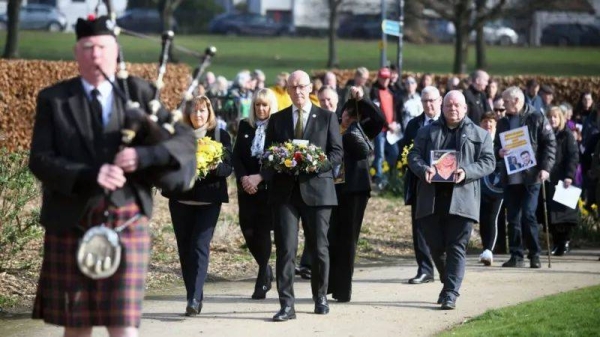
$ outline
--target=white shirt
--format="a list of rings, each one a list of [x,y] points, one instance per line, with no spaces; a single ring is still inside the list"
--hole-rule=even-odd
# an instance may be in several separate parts
[[[81,80],[82,84],[87,97],[91,101],[93,97],[92,96],[91,91],[96,88],[100,93],[98,97],[102,107],[103,123],[104,127],[108,124],[112,112],[114,95],[112,85],[107,81],[102,82],[97,88],[92,85],[84,79],[82,77]],[[111,78],[110,81],[114,83],[114,78]]]
[[[439,117],[439,115],[438,115],[433,118],[431,118],[426,115],[424,116],[425,118],[423,126],[424,125],[429,125],[429,120],[431,120],[436,121]]]
[[[306,130],[306,127],[309,115],[312,108],[312,104],[309,99],[307,102],[302,108],[303,112],[303,131]],[[292,126],[294,130],[298,119],[298,109],[294,104],[293,107],[293,126]]]

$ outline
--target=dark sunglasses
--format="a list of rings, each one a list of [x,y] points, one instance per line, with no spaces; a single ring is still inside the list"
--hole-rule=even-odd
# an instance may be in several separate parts
[[[503,112],[507,109],[503,108],[494,108],[494,110],[493,108],[494,112]]]

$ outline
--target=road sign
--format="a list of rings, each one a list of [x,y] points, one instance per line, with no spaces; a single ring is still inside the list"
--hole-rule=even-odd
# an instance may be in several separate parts
[[[401,35],[402,29],[399,21],[387,20],[383,20],[381,25],[382,29],[383,32],[388,35],[399,36]]]

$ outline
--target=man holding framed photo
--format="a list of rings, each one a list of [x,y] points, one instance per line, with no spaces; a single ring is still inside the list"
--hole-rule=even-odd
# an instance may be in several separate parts
[[[488,132],[476,125],[466,116],[467,108],[464,95],[460,91],[452,90],[444,97],[442,115],[437,121],[420,129],[414,141],[414,145],[408,155],[408,164],[413,173],[418,177],[415,219],[421,227],[444,286],[437,300],[443,310],[454,309],[465,270],[466,250],[473,223],[479,221],[480,190],[480,178],[488,175],[494,171],[495,163],[492,140]],[[458,166],[450,182],[442,182],[434,178],[437,172],[432,161],[432,154],[439,154],[439,160],[443,152],[456,154],[454,159]]]

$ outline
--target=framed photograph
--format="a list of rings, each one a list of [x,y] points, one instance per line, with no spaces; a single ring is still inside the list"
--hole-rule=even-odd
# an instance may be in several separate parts
[[[457,175],[456,174],[459,164],[459,155],[458,151],[452,150],[431,150],[431,165],[435,170],[436,172],[432,178],[432,182],[438,182],[455,183]]]

